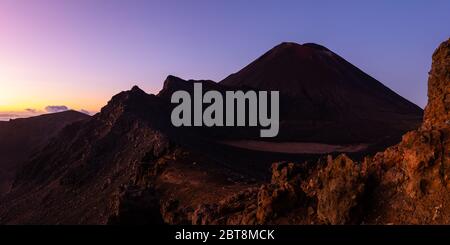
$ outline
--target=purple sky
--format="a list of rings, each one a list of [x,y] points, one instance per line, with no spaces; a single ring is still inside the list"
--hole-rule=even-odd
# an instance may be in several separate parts
[[[42,110],[48,105],[64,105],[70,108],[96,111],[108,101],[111,96],[136,84],[148,92],[158,92],[166,76],[172,74],[187,79],[210,79],[218,81],[241,68],[280,42],[291,41],[300,43],[313,42],[326,46],[403,96],[422,107],[426,104],[427,73],[430,69],[432,53],[439,43],[450,37],[450,1],[307,1],[238,1],[198,0],[161,1],[63,0],[54,1],[28,0],[0,0],[0,111],[19,111],[28,108]]]

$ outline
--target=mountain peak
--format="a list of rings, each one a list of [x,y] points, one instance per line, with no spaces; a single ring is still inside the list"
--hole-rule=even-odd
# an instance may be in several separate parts
[[[170,96],[174,91],[179,90],[186,90],[186,86],[188,86],[188,83],[184,80],[176,76],[172,75],[168,75],[164,82],[162,90],[158,93],[158,96],[163,97],[170,97]]]
[[[298,47],[302,46],[302,45],[295,42],[282,42],[276,46],[275,47],[285,48],[292,47]]]
[[[165,79],[164,84],[162,89],[158,94],[159,97],[168,98],[172,95],[172,93],[179,90],[190,91],[191,91],[193,87],[193,83],[202,83],[205,89],[211,88],[212,89],[217,89],[220,87],[218,84],[213,81],[209,80],[185,80],[173,75],[170,75]]]
[[[136,85],[134,85],[131,90],[131,92],[145,92],[141,89]]]
[[[169,74],[166,79],[165,81],[180,80],[184,80],[174,75]]]
[[[275,53],[279,54],[283,53],[279,51],[286,51],[290,53],[305,54],[309,55],[311,52],[318,51],[322,51],[331,52],[329,49],[319,44],[313,43],[308,43],[300,44],[293,42],[282,42],[267,52],[270,53]]]
[[[313,43],[300,44],[289,42],[285,42],[276,46],[254,61],[239,71],[222,80],[219,84],[231,87],[270,91],[280,91],[280,119],[287,121],[292,121],[292,126],[300,121],[322,123],[320,130],[318,126],[310,130],[305,130],[305,134],[312,135],[313,131],[322,132],[329,130],[328,135],[335,135],[341,141],[346,137],[350,140],[355,140],[357,135],[361,136],[361,142],[375,139],[388,134],[386,125],[391,125],[392,135],[401,135],[402,131],[397,131],[397,118],[404,118],[410,129],[418,126],[423,112],[420,108],[403,98],[375,79],[324,46]],[[359,124],[365,123],[356,130],[348,122]],[[336,128],[332,130],[325,122],[332,122]],[[393,119],[385,125],[380,123],[380,117],[387,121]],[[286,130],[281,127],[280,132],[281,138]],[[340,127],[338,122],[343,122]],[[347,129],[349,133],[344,133]]]
[[[187,82],[186,81],[176,76],[172,75],[168,75],[164,82],[163,87],[163,89],[166,88],[173,86],[177,87],[182,85]]]
[[[330,53],[330,50],[324,46],[320,45],[321,44],[311,43],[306,43],[301,46],[303,46],[316,49],[316,50],[325,51],[329,51]]]

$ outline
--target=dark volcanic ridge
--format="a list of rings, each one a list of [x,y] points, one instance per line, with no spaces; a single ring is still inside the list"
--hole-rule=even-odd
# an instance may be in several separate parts
[[[238,223],[242,224],[269,223],[273,221],[272,214],[264,214],[265,210],[277,210],[271,205],[286,193],[293,208],[311,212],[302,199],[316,212],[314,196],[310,200],[298,187],[299,181],[318,171],[317,161],[325,152],[285,152],[267,151],[256,142],[257,149],[248,149],[234,143],[244,140],[258,141],[259,130],[249,128],[174,128],[170,121],[171,104],[170,97],[173,92],[180,89],[192,92],[193,82],[202,82],[204,90],[213,89],[221,91],[255,89],[260,90],[279,89],[281,94],[281,122],[280,135],[267,143],[273,144],[290,142],[332,146],[327,152],[334,156],[356,145],[368,145],[357,151],[349,151],[349,155],[358,159],[370,152],[399,142],[402,134],[421,125],[422,110],[399,96],[380,83],[327,49],[315,44],[299,44],[286,43],[276,47],[237,73],[220,82],[184,80],[173,76],[168,76],[159,95],[149,95],[137,87],[115,95],[101,111],[89,119],[68,125],[38,152],[26,161],[16,176],[12,190],[0,200],[0,223],[15,224],[31,223],[42,224],[58,224],[191,223]],[[262,185],[270,178],[292,192]],[[310,221],[298,216],[295,220],[288,219],[285,223],[306,223]],[[297,184],[290,186],[281,181],[287,178]],[[279,165],[269,166],[276,161],[290,161]],[[282,200],[280,208],[284,209]]]
[[[70,110],[63,112],[43,115],[34,117],[15,119],[5,122],[0,123],[0,196],[9,190],[12,181],[18,169],[22,166],[21,164],[25,161],[34,153],[38,152],[50,139],[58,134],[62,128],[69,124],[82,120],[86,120],[90,117],[80,112]]]

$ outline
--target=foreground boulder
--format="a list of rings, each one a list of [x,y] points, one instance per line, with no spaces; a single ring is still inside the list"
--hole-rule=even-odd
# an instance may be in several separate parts
[[[317,198],[317,215],[320,220],[327,224],[344,224],[357,217],[358,208],[365,189],[365,181],[366,175],[360,164],[356,164],[345,155],[339,155],[336,159],[332,159],[329,155],[326,166],[318,170],[317,174],[312,176],[306,188],[311,196]]]

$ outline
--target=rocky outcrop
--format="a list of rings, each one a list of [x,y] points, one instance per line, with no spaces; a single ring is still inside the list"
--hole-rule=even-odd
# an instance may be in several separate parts
[[[305,165],[286,162],[280,162],[272,164],[272,176],[271,183],[262,185],[259,187],[247,188],[229,196],[223,199],[216,204],[208,205],[203,205],[196,209],[192,215],[192,224],[264,224],[271,223],[278,217],[282,217],[291,211],[295,207],[304,200],[305,194],[300,186],[302,177],[307,169]]]
[[[334,159],[330,157],[315,168],[306,163],[279,162],[272,165],[272,178],[270,183],[262,185],[258,188],[249,188],[225,198],[216,204],[208,205],[203,205],[195,210],[192,215],[192,224],[296,224],[337,224],[356,223],[360,221],[363,207],[362,200],[366,191],[365,185],[367,175],[365,169],[344,155]]]
[[[404,135],[402,140],[398,145],[391,147],[376,155],[372,159],[368,158],[366,162],[372,175],[379,182],[373,193],[374,208],[380,211],[371,210],[372,222],[395,223],[450,223],[450,126],[449,122],[450,114],[449,105],[450,99],[450,39],[440,45],[433,55],[433,60],[428,83],[428,92],[429,100],[425,111],[424,122],[418,130],[410,132]]]
[[[257,198],[258,198],[257,205],[256,219],[259,224],[269,223],[272,219],[285,214],[300,203],[304,198],[305,194],[300,187],[301,178],[305,175],[301,173],[307,171],[306,165],[296,164],[289,162],[281,162],[272,164],[272,176],[271,183],[262,186],[259,190]]]
[[[328,224],[345,224],[349,222],[354,221],[360,217],[361,211],[360,212],[362,198],[365,193],[366,172],[361,164],[357,164],[345,155],[341,155],[334,159],[329,155],[326,165],[318,169],[318,171],[311,176],[305,187],[309,196],[317,198],[317,207],[316,207],[318,219],[322,222]]]
[[[433,61],[431,70],[429,74],[428,89],[428,103],[425,110],[423,127],[421,128],[426,129],[448,127],[450,126],[450,40],[442,43],[433,54]]]

